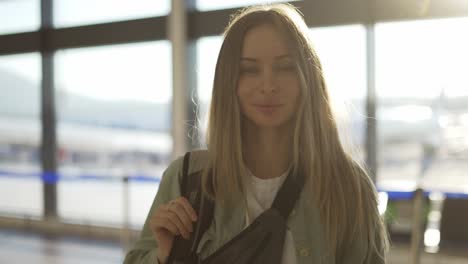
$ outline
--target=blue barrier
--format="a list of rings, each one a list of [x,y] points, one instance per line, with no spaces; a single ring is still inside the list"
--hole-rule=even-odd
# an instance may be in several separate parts
[[[138,175],[139,176],[134,176],[128,177],[129,182],[130,181],[139,182],[155,182],[159,183],[161,179],[159,178],[150,177],[146,176]]]
[[[123,181],[127,180],[133,182],[148,182],[159,183],[161,178],[142,175],[131,175],[124,177],[113,177],[98,175],[86,174],[71,176],[73,175],[65,175],[57,173],[52,172],[36,173],[25,173],[8,171],[0,170],[0,177],[7,178],[29,178],[40,179],[47,184],[55,184],[61,181],[81,181],[83,180],[88,181],[92,180],[97,181]]]
[[[390,200],[410,200],[412,199],[414,195],[414,191],[393,191],[395,190],[390,191],[382,189],[380,189],[377,191],[387,193],[389,201]],[[428,197],[432,193],[440,193],[444,194],[446,198],[455,199],[468,199],[468,193],[463,193],[449,192],[440,190],[436,190],[435,189],[431,190],[425,190],[424,193],[424,197]]]
[[[389,201],[390,200],[409,200],[413,198],[414,194],[414,192],[400,191],[387,191],[380,189],[377,191],[387,193]]]
[[[42,180],[43,181],[47,184],[54,184],[58,182],[60,177],[59,176],[58,174],[51,172],[43,172],[41,176]]]
[[[459,193],[445,192],[441,192],[445,194],[446,198],[455,199],[468,199],[468,193]]]
[[[48,184],[55,184],[61,181],[81,181],[83,180],[88,181],[92,180],[97,181],[117,181],[140,182],[146,182],[159,183],[161,179],[158,177],[154,177],[143,175],[131,175],[124,177],[111,177],[99,175],[85,174],[73,176],[69,175],[63,175],[51,172],[37,173],[25,173],[9,171],[0,170],[0,177],[7,178],[40,178],[44,182]],[[378,191],[387,193],[389,200],[411,200],[414,195],[414,191],[403,191],[387,190],[379,188]],[[444,194],[447,198],[458,199],[468,199],[468,193],[459,193],[436,190],[424,190],[424,196],[427,197],[434,192],[439,192]]]
[[[0,177],[15,178],[35,178],[40,177],[40,173],[23,173],[7,171],[0,170]]]

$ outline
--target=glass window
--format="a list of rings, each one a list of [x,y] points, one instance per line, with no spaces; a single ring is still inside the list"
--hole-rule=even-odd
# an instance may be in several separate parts
[[[222,43],[222,37],[218,36],[213,36],[211,37],[206,37],[200,38],[197,42],[197,71],[198,75],[197,82],[197,87],[199,102],[200,130],[200,140],[204,145],[207,125],[207,116],[208,110],[211,100],[215,69],[218,56]]]
[[[426,190],[437,190],[453,192],[468,192],[468,179],[466,175],[468,159],[468,77],[465,72],[468,67],[468,36],[466,32],[468,25],[468,18],[443,19],[379,24],[376,27],[376,77],[378,97],[379,177],[379,185],[386,189],[413,190],[419,181]]]
[[[230,8],[247,6],[251,5],[260,4],[274,3],[283,2],[289,2],[286,0],[226,0],[222,1],[202,0],[197,0],[196,2],[196,6],[198,10],[202,11],[206,11],[220,9],[225,9]]]
[[[30,215],[39,218],[43,213],[43,195],[41,178],[39,177],[41,170],[39,155],[41,129],[40,118],[40,93],[41,59],[39,53],[29,53],[16,55],[0,56],[0,174],[0,214]]]
[[[310,36],[313,44],[321,61],[325,80],[329,89],[330,94],[337,119],[341,138],[344,145],[350,151],[355,154],[358,159],[363,159],[365,151],[365,130],[366,126],[365,119],[366,113],[365,104],[367,87],[366,80],[367,76],[366,71],[366,45],[365,28],[360,25],[349,25],[345,26],[341,26],[317,28],[310,29]]]
[[[168,14],[170,10],[170,0],[160,0],[156,1],[152,0],[135,0],[131,1],[123,0],[101,0],[97,1],[91,0],[60,0],[54,2],[54,25],[57,27],[66,27],[102,23],[123,20],[128,20],[147,17],[162,16]]]
[[[0,34],[8,34],[22,32],[35,31],[39,29],[40,25],[40,0],[10,0],[8,1],[0,1]]]
[[[124,211],[124,202],[130,201],[129,211],[144,213],[129,216],[132,224],[142,225],[157,190],[157,181],[140,183],[131,180],[130,186],[123,185],[123,176],[135,178],[142,176],[155,180],[159,179],[170,160],[172,151],[171,121],[172,80],[171,49],[168,41],[64,50],[58,51],[56,57],[56,77],[58,117],[59,172],[65,176],[58,189],[59,213],[61,217],[75,221],[89,221],[99,223],[120,225],[126,215]]]

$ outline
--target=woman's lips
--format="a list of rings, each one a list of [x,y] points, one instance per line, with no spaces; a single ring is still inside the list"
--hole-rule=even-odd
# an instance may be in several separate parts
[[[255,104],[254,107],[259,111],[265,114],[271,114],[273,113],[283,105],[279,104]]]

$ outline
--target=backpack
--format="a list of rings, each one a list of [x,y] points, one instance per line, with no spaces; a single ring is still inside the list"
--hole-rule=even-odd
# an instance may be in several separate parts
[[[201,189],[201,177],[198,175],[192,177],[188,176],[188,169],[190,156],[190,152],[187,152],[184,157],[181,187],[182,194],[188,199],[194,209],[197,213],[198,217],[193,234],[188,241],[179,236],[176,236],[167,263],[172,264],[235,264],[260,263],[278,264],[282,262],[283,245],[287,227],[286,222],[302,190],[304,179],[301,174],[293,175],[290,173],[279,190],[274,200],[271,208],[265,211],[254,220],[251,224],[232,239],[212,254],[203,260],[195,253],[202,236],[210,225],[212,221],[214,210],[214,202],[203,195]]]

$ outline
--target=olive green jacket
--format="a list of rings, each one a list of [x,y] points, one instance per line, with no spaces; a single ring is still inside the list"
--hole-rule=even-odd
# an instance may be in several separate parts
[[[303,192],[300,196],[287,222],[288,227],[291,231],[294,240],[298,264],[313,263],[336,263],[334,257],[328,257],[324,256],[326,242],[322,231],[318,209],[309,200]],[[125,257],[124,264],[149,264],[157,263],[156,252],[157,244],[152,235],[149,225],[150,217],[159,206],[181,196],[180,183],[182,174],[183,156],[171,163],[164,173],[155,199],[150,210],[139,239]],[[246,208],[245,203],[226,204],[222,207],[215,205],[213,222],[201,239],[197,251],[203,258],[207,257],[243,230],[246,224],[245,220]],[[356,264],[365,263],[383,263],[376,259],[366,259],[367,251],[367,243],[361,242],[346,250],[343,257],[344,263]],[[189,175],[201,170],[207,165],[207,151],[192,151],[189,168]]]

